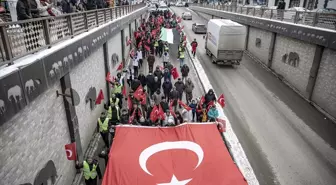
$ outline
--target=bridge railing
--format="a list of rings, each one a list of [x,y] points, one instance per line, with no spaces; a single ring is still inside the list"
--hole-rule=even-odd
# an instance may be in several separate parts
[[[50,47],[52,45],[63,40],[88,31],[105,23],[109,22],[117,18],[130,13],[145,6],[145,4],[138,4],[136,5],[130,5],[111,8],[100,9],[76,13],[66,14],[54,17],[47,17],[14,22],[10,22],[0,23],[0,66],[11,63],[14,60],[21,57],[35,52],[41,49]]]
[[[298,24],[329,29],[336,30],[336,13],[322,13],[307,11],[280,10],[263,7],[258,8],[254,7],[234,6],[230,5],[218,4],[219,5],[211,4],[200,4],[194,3],[190,6],[196,6],[215,9],[230,12],[246,15],[254,16],[256,17],[276,20]]]

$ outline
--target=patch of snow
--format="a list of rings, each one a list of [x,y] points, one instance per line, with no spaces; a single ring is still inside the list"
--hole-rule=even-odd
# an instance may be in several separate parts
[[[245,178],[247,181],[249,185],[259,185],[259,183],[252,168],[242,147],[236,135],[233,130],[233,129],[229,120],[225,114],[222,107],[220,106],[218,102],[216,104],[217,109],[219,113],[219,118],[226,120],[226,132],[223,134],[227,142],[229,149],[232,153],[234,160]],[[189,39],[187,37],[187,51],[193,64],[197,74],[206,93],[209,89],[213,89],[213,88],[200,62],[197,58],[193,58],[191,52],[191,47]]]

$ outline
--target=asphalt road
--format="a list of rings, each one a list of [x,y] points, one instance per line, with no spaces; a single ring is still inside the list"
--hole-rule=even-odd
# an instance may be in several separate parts
[[[228,67],[213,64],[205,53],[203,35],[194,34],[191,29],[191,25],[195,22],[207,24],[207,21],[191,11],[193,17],[193,21],[183,21],[182,23],[185,27],[184,31],[187,33],[189,40],[196,38],[198,42],[197,57],[201,63],[216,93],[219,94],[224,93],[226,100],[226,107],[224,111],[228,117],[237,136],[251,164],[260,184],[265,185],[279,184],[286,185],[336,185],[336,139],[335,135],[336,131],[336,125],[326,118],[312,106],[295,93],[274,76],[259,65],[247,56],[244,56],[243,60],[240,66]],[[179,16],[185,11],[190,11],[189,9],[183,8],[172,7],[172,10]]]

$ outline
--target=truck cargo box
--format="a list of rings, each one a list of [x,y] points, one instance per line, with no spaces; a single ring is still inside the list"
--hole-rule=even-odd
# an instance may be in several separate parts
[[[239,54],[242,58],[241,52],[245,50],[246,37],[247,31],[246,26],[240,24],[227,19],[211,19],[208,23],[207,43],[206,46],[207,48],[212,54],[215,57],[219,60],[223,57],[227,56],[225,53],[228,51]]]

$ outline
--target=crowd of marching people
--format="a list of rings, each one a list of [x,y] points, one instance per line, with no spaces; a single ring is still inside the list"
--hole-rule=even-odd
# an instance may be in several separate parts
[[[134,39],[126,43],[134,46],[130,53],[130,64],[126,68],[119,66],[119,72],[115,78],[106,77],[108,78],[112,87],[110,100],[104,106],[106,111],[103,112],[98,120],[98,127],[101,133],[106,146],[109,146],[108,136],[109,130],[113,125],[124,124],[129,124],[145,126],[175,126],[187,122],[215,122],[218,116],[218,111],[216,107],[217,98],[212,89],[207,92],[204,96],[197,98],[193,98],[194,83],[188,75],[190,70],[188,65],[184,63],[183,57],[186,47],[185,37],[179,24],[180,19],[169,11],[163,12],[157,11],[150,15],[147,21],[143,20],[138,30],[134,32]],[[178,50],[178,57],[180,61],[180,71],[171,61],[169,55],[169,43],[160,40],[160,33],[161,27],[177,29],[181,34],[181,38]],[[141,69],[145,64],[145,58],[148,65],[148,74],[144,74]],[[122,72],[126,73],[125,77],[122,76]]]

